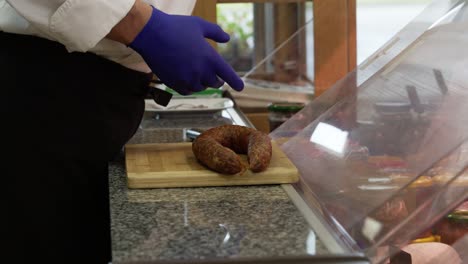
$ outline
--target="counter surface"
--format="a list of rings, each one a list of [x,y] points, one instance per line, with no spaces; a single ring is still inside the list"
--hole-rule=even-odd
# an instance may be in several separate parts
[[[324,254],[328,252],[284,191],[279,185],[234,187],[153,189],[132,190],[127,188],[123,156],[110,164],[110,186],[113,262],[148,260],[166,260],[249,257],[296,256],[311,254]],[[176,129],[159,133],[156,129],[142,137],[140,130],[135,136],[139,143],[144,143],[146,138],[151,138],[151,142],[168,142],[167,137],[180,132]]]

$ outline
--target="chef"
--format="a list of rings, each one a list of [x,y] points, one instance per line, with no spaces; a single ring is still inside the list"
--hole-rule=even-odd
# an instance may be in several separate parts
[[[2,160],[2,203],[2,217],[7,223],[1,225],[2,259],[14,258],[14,263],[43,260],[47,263],[107,263],[111,261],[111,252],[108,171],[108,164],[135,132],[143,115],[144,99],[149,92],[148,84],[154,73],[163,83],[184,95],[203,90],[208,87],[221,87],[225,82],[236,91],[243,90],[243,83],[234,71],[206,41],[227,42],[230,37],[220,27],[197,17],[189,16],[196,0],[0,0],[0,108],[2,148],[5,154]]]

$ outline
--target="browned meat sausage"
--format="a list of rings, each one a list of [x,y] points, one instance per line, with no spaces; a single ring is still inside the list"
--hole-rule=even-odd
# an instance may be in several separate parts
[[[270,162],[272,151],[271,140],[268,135],[260,131],[247,127],[235,125],[224,125],[218,127],[212,128],[204,132],[195,139],[192,145],[192,150],[196,158],[203,164],[215,171],[226,174],[235,174],[241,172],[246,169],[242,163],[240,157],[236,154],[247,154],[249,162],[249,169],[255,172],[260,172],[266,170]]]
[[[377,220],[384,222],[388,222],[401,221],[408,216],[408,211],[405,202],[402,198],[396,197],[391,200],[385,203],[382,207],[378,209],[374,216]]]

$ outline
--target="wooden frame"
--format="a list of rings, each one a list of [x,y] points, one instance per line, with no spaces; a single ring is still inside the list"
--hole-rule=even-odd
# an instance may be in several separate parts
[[[356,67],[356,0],[315,0],[313,12],[314,14],[314,28],[315,82],[315,95],[318,96]]]
[[[216,5],[218,0],[197,0],[196,4],[192,13],[192,15],[204,18],[206,20],[215,23],[217,22],[217,16]],[[209,40],[210,44],[214,47],[216,48],[217,44],[213,41]]]

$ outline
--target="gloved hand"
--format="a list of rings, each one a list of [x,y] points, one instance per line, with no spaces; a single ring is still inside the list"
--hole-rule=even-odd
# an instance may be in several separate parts
[[[208,87],[220,88],[226,82],[234,89],[238,91],[242,90],[244,86],[243,82],[234,71],[204,38],[209,38],[217,42],[224,43],[229,41],[229,35],[222,30],[218,25],[208,22],[198,17],[190,16],[170,15],[154,8],[150,19],[141,31],[129,46],[141,55],[153,72],[163,83],[181,94],[185,95],[204,90]]]

